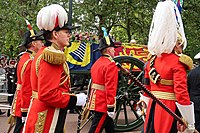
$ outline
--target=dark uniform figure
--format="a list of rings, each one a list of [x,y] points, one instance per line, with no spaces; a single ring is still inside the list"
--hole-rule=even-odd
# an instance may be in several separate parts
[[[3,56],[0,58],[0,77],[1,75],[5,74],[6,71],[5,70],[2,64],[4,64],[2,63],[5,58],[4,58],[4,56]],[[2,115],[5,114],[6,112],[2,112],[2,110],[0,109],[0,115]],[[3,87],[1,88],[1,86],[3,86],[3,84],[2,83],[0,84],[0,89],[3,89]],[[0,82],[2,82],[0,81]],[[1,92],[1,90],[0,91]]]
[[[200,53],[199,53],[193,58],[196,60],[197,60],[198,65],[193,69],[189,72],[188,77],[188,90],[190,95],[191,101],[195,102],[194,103],[195,119],[195,125],[196,129],[200,132]]]
[[[15,60],[11,60],[10,59],[9,64],[5,69],[6,71],[6,77],[7,81],[8,91],[7,89],[8,94],[14,94],[12,96],[8,96],[8,99],[9,105],[12,105],[13,98],[14,96],[15,90],[13,90],[13,84],[15,84],[14,81],[15,69],[16,61]],[[10,116],[10,110],[8,110],[7,115],[8,116]]]

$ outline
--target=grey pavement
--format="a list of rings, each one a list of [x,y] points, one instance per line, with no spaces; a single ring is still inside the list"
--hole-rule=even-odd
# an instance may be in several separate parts
[[[67,114],[66,123],[66,127],[67,133],[75,133],[78,131],[76,130],[77,128],[78,114],[69,113]],[[1,115],[0,116],[0,133],[6,133],[8,128],[9,128],[9,124],[7,124],[8,119],[7,114],[6,112],[5,114]],[[79,132],[82,133],[87,133],[89,130],[91,123],[92,122],[88,122],[88,124]],[[8,105],[7,100],[7,96],[2,96],[1,94],[0,99],[0,104],[4,104]],[[138,128],[133,131],[129,132],[119,132],[122,133],[140,133],[141,127]],[[4,111],[7,112],[7,110],[1,110],[4,112]]]
[[[77,124],[78,116],[79,115],[75,114],[68,113],[66,120],[66,127],[67,133],[76,133],[77,131],[76,132]],[[8,118],[6,114],[2,115],[0,117],[0,133],[6,133],[6,132],[9,127],[9,125],[7,123]],[[80,133],[87,133],[89,129],[91,122],[89,122],[81,131]],[[140,132],[141,127],[137,128],[136,130],[128,132],[120,132],[123,133],[140,133],[141,131]],[[5,111],[7,110],[3,110],[1,111]]]

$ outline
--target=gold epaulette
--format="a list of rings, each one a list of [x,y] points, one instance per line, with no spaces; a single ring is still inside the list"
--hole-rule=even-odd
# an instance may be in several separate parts
[[[42,56],[42,60],[43,59],[47,62],[48,62],[52,64],[62,64],[66,62],[66,57],[63,51],[55,49],[53,46],[50,46],[46,48],[43,50]]]
[[[193,67],[193,60],[188,56],[184,54],[179,57],[179,61],[187,66],[190,71]]]

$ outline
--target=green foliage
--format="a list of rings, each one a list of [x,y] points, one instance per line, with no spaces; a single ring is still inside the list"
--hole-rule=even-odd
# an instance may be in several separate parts
[[[35,19],[31,19],[35,17],[36,13],[35,11],[36,7],[32,1],[27,1],[27,2],[20,0],[8,0],[6,1],[2,1],[0,5],[1,14],[0,19],[0,33],[1,37],[0,46],[1,44],[0,50],[1,52],[6,54],[10,56],[11,57],[16,56],[17,52],[18,52],[17,47],[22,41],[22,36],[23,34],[26,30],[26,24],[24,20],[24,18],[28,19],[33,26],[35,27],[34,22],[35,24]]]
[[[130,37],[134,35],[137,40],[141,43],[146,44],[148,32],[152,16],[152,11],[156,4],[156,2],[145,2],[140,0],[130,1],[124,0],[126,1],[116,0],[97,1],[91,0],[84,0],[84,2],[75,4],[76,9],[75,10],[75,22],[79,23],[83,26],[81,30],[99,30],[102,25],[104,25],[108,31],[109,32],[111,31],[113,35],[118,35],[115,37],[122,41],[128,42],[132,39]]]
[[[44,0],[46,1],[34,0],[29,1],[23,0],[8,0],[4,1],[1,1],[0,6],[0,13],[1,11],[0,20],[0,53],[3,53],[8,55],[11,57],[16,57],[19,52],[17,46],[21,44],[23,35],[28,29],[26,23],[24,19],[27,19],[31,24],[34,29],[38,30],[37,26],[36,25],[36,20],[37,12],[44,6],[53,3],[59,3],[64,7],[65,7],[67,3],[61,0],[60,1],[52,0]]]
[[[200,5],[197,3],[200,3],[200,0],[191,0],[189,1],[185,1],[184,4],[182,13],[184,25],[185,27],[185,31],[187,39],[187,47],[185,51],[185,52],[193,58],[199,51],[200,53],[200,42],[199,44],[200,36]]]
[[[101,26],[105,26],[107,30],[110,34],[114,36],[117,41],[125,42],[129,42],[133,37],[139,44],[147,44],[148,40],[148,35],[151,22],[153,14],[153,10],[155,9],[158,0],[73,0],[73,14],[72,23],[75,25],[80,25],[81,27],[80,32],[93,32],[101,37],[102,35],[100,31]],[[22,41],[22,35],[27,29],[26,22],[25,24],[24,18],[28,19],[34,28],[34,29],[38,30],[36,23],[36,16],[39,10],[43,7],[50,4],[54,3],[61,4],[68,12],[69,6],[68,0],[32,0],[28,1],[24,0],[2,0],[0,3],[0,53],[5,53],[12,57],[17,55],[18,51],[17,47]],[[188,45],[185,51],[187,55],[188,54],[192,57],[199,52],[200,28],[200,4],[199,6],[200,0],[192,0],[188,1],[184,1],[184,4],[182,14]]]

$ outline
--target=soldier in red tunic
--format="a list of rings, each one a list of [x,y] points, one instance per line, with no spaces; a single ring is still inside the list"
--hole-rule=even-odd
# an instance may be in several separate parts
[[[32,92],[30,79],[31,65],[33,59],[35,55],[42,46],[44,45],[42,41],[44,39],[41,37],[35,37],[36,32],[32,30],[33,31],[29,30],[31,31],[27,31],[24,35],[24,40],[22,44],[19,46],[24,46],[27,50],[24,52],[19,61],[17,65],[17,86],[14,99],[13,101],[11,113],[12,116],[16,117],[16,125],[14,131],[14,133],[20,133],[24,124],[27,114],[30,103]]]
[[[73,108],[77,105],[84,105],[86,101],[85,95],[79,94],[80,95],[70,94],[70,77],[69,70],[68,66],[66,62],[66,57],[63,51],[65,46],[69,46],[69,40],[71,37],[70,30],[74,29],[77,27],[68,26],[68,16],[64,8],[57,4],[53,4],[43,8],[38,12],[37,19],[37,25],[44,37],[46,42],[44,47],[38,52],[32,63],[31,74],[32,98],[32,102],[30,106],[26,122],[24,128],[23,133],[60,133],[64,132],[64,126],[67,113],[67,110]]]
[[[192,59],[185,55],[181,53],[186,46],[186,40],[185,36],[182,22],[180,14],[176,6],[173,2],[169,0],[170,1],[159,2],[156,8],[153,18],[152,24],[149,35],[148,48],[149,51],[152,55],[146,66],[145,71],[145,84],[148,89],[162,102],[169,108],[174,112],[181,113],[182,117],[188,122],[188,131],[193,132],[194,130],[194,110],[193,103],[190,102],[190,100],[187,89],[187,75],[186,71],[191,69],[193,65]],[[177,133],[177,129],[181,131],[185,130],[185,127],[179,123],[166,111],[154,101],[155,100],[150,99],[148,104],[147,113],[144,126],[144,133]]]
[[[114,49],[114,44],[112,40],[107,36],[100,40],[99,48],[98,49],[101,53],[102,55],[93,65],[91,69],[91,74],[92,82],[90,95],[89,104],[89,110],[94,111],[95,115],[90,128],[89,133],[100,133],[105,128],[106,133],[114,133],[114,124],[113,120],[116,102],[115,98],[116,96],[117,87],[118,81],[118,69],[113,59],[115,50]]]

